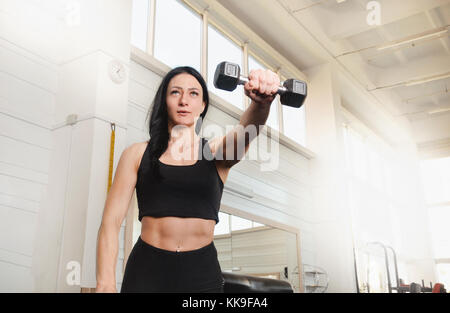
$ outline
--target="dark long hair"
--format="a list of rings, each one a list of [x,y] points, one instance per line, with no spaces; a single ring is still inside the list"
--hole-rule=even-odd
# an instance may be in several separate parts
[[[151,162],[150,169],[157,179],[161,179],[162,178],[159,171],[159,158],[167,149],[170,136],[168,128],[168,116],[166,98],[167,89],[170,81],[176,75],[183,73],[187,73],[195,77],[202,87],[203,91],[203,100],[206,105],[195,126],[195,131],[197,135],[200,131],[203,120],[207,112],[209,103],[209,97],[206,82],[197,70],[188,66],[183,66],[181,67],[177,67],[168,72],[162,81],[153,100],[152,105],[149,111],[150,116],[149,129],[150,140],[149,143],[149,157]]]

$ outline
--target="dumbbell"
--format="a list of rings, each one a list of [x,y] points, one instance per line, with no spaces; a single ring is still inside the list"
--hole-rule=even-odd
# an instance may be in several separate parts
[[[240,65],[225,61],[218,64],[214,76],[214,86],[219,89],[230,91],[236,90],[237,85],[243,85],[249,81],[247,77],[240,75]],[[307,94],[307,85],[305,82],[295,79],[288,79],[280,85],[277,92],[280,96],[280,100],[283,105],[299,108],[302,106]]]

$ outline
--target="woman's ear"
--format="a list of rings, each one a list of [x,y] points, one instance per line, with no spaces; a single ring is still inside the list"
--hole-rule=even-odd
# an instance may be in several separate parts
[[[204,111],[206,106],[206,103],[203,101],[202,103],[203,109],[201,113],[202,115]]]

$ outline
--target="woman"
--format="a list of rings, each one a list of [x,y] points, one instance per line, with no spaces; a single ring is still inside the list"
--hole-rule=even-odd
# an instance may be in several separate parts
[[[265,124],[280,82],[278,76],[270,70],[255,70],[250,73],[248,82],[244,86],[246,95],[252,99],[251,104],[241,117],[239,125],[224,136],[215,138],[209,141],[198,136],[201,121],[205,117],[209,103],[207,86],[201,75],[192,67],[179,67],[170,71],[163,79],[154,99],[149,128],[151,141],[131,145],[123,151],[117,167],[113,183],[107,197],[97,242],[97,292],[116,292],[115,272],[118,250],[118,236],[122,222],[126,215],[133,192],[136,187],[141,225],[141,233],[128,258],[122,284],[121,292],[223,292],[223,280],[213,240],[224,183],[232,166],[239,162],[248,149],[253,136],[245,136],[244,128],[254,125],[259,135],[259,126]],[[226,146],[234,151],[232,157],[226,154]],[[240,143],[246,148],[239,154]]]

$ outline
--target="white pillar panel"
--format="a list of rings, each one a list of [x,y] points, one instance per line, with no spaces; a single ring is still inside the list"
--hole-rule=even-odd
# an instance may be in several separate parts
[[[343,172],[344,164],[342,148],[342,135],[339,131],[340,120],[339,116],[340,98],[338,86],[335,77],[336,69],[330,64],[326,64],[311,69],[307,72],[309,80],[308,89],[308,96],[305,101],[306,125],[306,137],[307,147],[316,153],[316,158],[311,160],[310,165],[313,205],[315,209],[315,221],[314,225],[316,248],[316,265],[325,268],[328,274],[330,281],[328,292],[355,292],[356,288],[352,252],[352,240],[350,216],[346,202],[345,182]]]
[[[126,0],[109,1],[105,0],[75,0],[71,1],[35,1],[34,5],[47,12],[51,12],[62,22],[61,35],[53,38],[56,54],[50,56],[58,65],[58,78],[54,116],[53,145],[49,178],[49,186],[43,207],[40,211],[34,255],[35,260],[33,270],[37,282],[35,291],[79,292],[81,287],[96,287],[96,246],[98,229],[100,225],[107,193],[111,128],[110,122],[116,123],[114,170],[126,143],[126,130],[127,120],[131,17],[132,1]],[[125,71],[125,80],[120,84],[111,79],[110,62],[114,60],[120,61]],[[68,115],[77,115],[76,123],[68,125],[66,122]],[[79,269],[72,267],[67,268],[68,264],[79,264]],[[67,280],[69,276],[74,284]],[[52,260],[46,260],[49,255]]]
[[[65,199],[63,207],[60,208],[64,210],[60,258],[58,270],[57,292],[77,292],[80,290],[78,285],[68,285],[66,279],[69,272],[66,268],[69,262],[77,262],[81,265],[85,241],[86,221],[86,217],[88,213],[89,201],[89,178],[90,170],[92,166],[93,143],[94,121],[95,120],[91,119],[86,121],[80,122],[72,127],[70,139],[70,152],[68,162],[67,184],[65,191]],[[54,150],[58,150],[58,145]]]
[[[104,140],[110,137],[111,130],[108,124],[102,121],[94,120],[94,130],[92,146],[94,150],[91,161],[92,165],[89,170],[89,174],[85,176],[89,179],[87,187],[89,190],[87,213],[85,217],[86,221],[86,225],[84,245],[84,251],[81,270],[81,287],[96,288],[96,249],[98,230],[101,223],[107,192],[107,188],[109,161],[109,156],[110,140]],[[113,169],[113,176],[114,176],[121,153],[126,147],[126,130],[120,127],[116,127],[115,140],[116,138]],[[116,276],[121,274],[120,271]],[[120,276],[115,279],[119,280]]]
[[[132,1],[128,0],[73,0],[69,1],[61,1],[67,3],[64,7],[64,17],[66,29],[64,36],[64,44],[61,49],[62,53],[60,57],[60,62],[69,62],[74,59],[100,50],[104,53],[115,57],[125,62],[129,61],[129,53],[131,38],[131,23]]]

